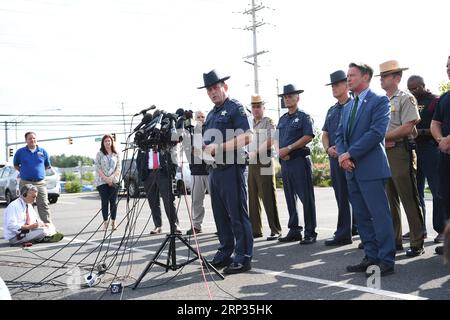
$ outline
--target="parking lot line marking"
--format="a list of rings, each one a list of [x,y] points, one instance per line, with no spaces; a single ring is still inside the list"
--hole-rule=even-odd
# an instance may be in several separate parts
[[[275,276],[279,276],[292,279],[309,282],[321,284],[325,285],[329,287],[338,287],[355,291],[359,291],[379,295],[398,299],[409,300],[429,300],[426,298],[409,294],[405,294],[386,290],[378,289],[356,285],[346,283],[327,280],[317,278],[298,275],[287,273],[283,271],[274,271],[263,269],[256,268],[252,268],[252,271],[256,271],[256,272]]]
[[[297,275],[280,271],[275,271],[257,268],[252,268],[253,272],[275,276],[279,276],[291,279],[325,285],[327,287],[337,287],[349,290],[363,292],[397,299],[408,300],[428,300],[428,298],[386,290],[378,289],[351,284],[343,282],[338,282],[312,277]],[[64,240],[68,241],[73,240],[72,243],[82,243],[86,242],[90,244],[98,245],[98,242],[103,240],[103,238],[95,239],[88,241],[69,237],[65,237]],[[55,243],[53,244],[36,247],[36,249],[45,249],[66,244],[64,243]],[[131,250],[138,252],[151,253],[155,253],[155,251],[136,248],[131,248]],[[24,250],[22,249],[13,249],[15,250],[4,251],[0,251],[0,255],[3,253]],[[110,243],[110,247],[118,248],[118,246]],[[112,237],[112,239],[119,239],[123,237],[119,236],[117,237]],[[187,258],[180,255],[176,255],[180,258]],[[126,249],[130,251],[130,248]]]

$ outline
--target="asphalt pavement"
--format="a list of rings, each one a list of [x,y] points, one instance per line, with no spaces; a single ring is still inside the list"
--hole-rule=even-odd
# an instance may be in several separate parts
[[[116,231],[106,233],[101,229],[100,198],[96,192],[79,194],[63,194],[56,204],[51,205],[52,215],[56,228],[66,236],[61,242],[50,244],[36,244],[28,248],[12,247],[4,240],[0,240],[0,276],[9,286],[13,299],[22,300],[120,300],[232,300],[236,299],[247,300],[402,300],[450,299],[450,266],[444,265],[442,256],[437,256],[434,252],[436,245],[432,242],[436,234],[432,227],[432,203],[430,199],[426,200],[428,238],[425,243],[426,251],[421,257],[409,258],[402,252],[397,253],[395,274],[381,278],[375,276],[368,279],[364,274],[348,273],[345,269],[346,265],[358,263],[363,257],[363,251],[358,249],[359,237],[355,236],[352,244],[339,247],[326,247],[323,241],[332,236],[337,223],[337,209],[332,188],[315,188],[318,226],[318,241],[311,245],[301,245],[297,242],[287,243],[265,240],[270,231],[263,211],[264,238],[255,239],[252,270],[245,273],[225,276],[224,281],[214,273],[202,268],[198,259],[186,264],[198,251],[208,259],[212,258],[218,246],[218,240],[208,195],[205,200],[206,210],[203,232],[195,237],[184,236],[173,240],[175,258],[167,262],[168,247],[162,248],[160,257],[155,260],[155,254],[167,238],[168,223],[163,211],[163,234],[149,235],[153,225],[148,204],[145,198],[135,199],[122,199],[119,204],[118,217],[120,224]],[[191,227],[188,211],[191,202],[189,196],[180,198],[178,213],[183,234]],[[277,198],[283,232],[287,232],[288,213],[283,191],[278,189]],[[116,283],[123,288],[120,293],[111,293],[111,283]],[[153,260],[160,262],[144,273],[144,269]],[[300,221],[303,221],[301,202],[298,203]],[[2,220],[5,207],[4,202],[0,206],[0,216]],[[408,231],[406,218],[403,213],[404,232]],[[143,279],[135,289],[136,281],[142,275]],[[0,226],[0,234],[3,238],[3,230]],[[194,250],[188,249],[187,242]],[[409,246],[405,240],[405,249]],[[93,278],[85,278],[92,274]]]

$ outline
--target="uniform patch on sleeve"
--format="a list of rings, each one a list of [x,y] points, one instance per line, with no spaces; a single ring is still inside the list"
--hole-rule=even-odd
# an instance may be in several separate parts
[[[417,101],[414,96],[410,95],[412,96],[409,96],[409,98],[412,104],[415,106],[417,105]]]
[[[243,106],[241,106],[239,107],[239,111],[241,115],[242,116],[247,116],[245,109]]]

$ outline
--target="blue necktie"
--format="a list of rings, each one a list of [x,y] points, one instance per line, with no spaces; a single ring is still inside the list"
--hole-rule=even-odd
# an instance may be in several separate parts
[[[352,131],[354,124],[354,122],[358,106],[359,97],[357,95],[354,100],[354,103],[352,107],[350,118],[348,123],[347,132],[347,136],[349,137]]]

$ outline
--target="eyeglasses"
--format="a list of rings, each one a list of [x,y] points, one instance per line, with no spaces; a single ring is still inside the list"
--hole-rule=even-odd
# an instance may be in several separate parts
[[[260,104],[252,104],[252,108],[260,108],[263,106]]]

